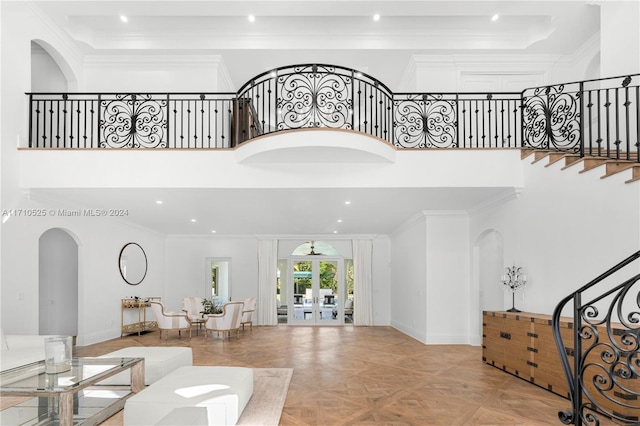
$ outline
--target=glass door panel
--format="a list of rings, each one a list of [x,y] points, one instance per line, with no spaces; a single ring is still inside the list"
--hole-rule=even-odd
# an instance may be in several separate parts
[[[342,323],[342,319],[338,314],[336,300],[341,289],[341,268],[342,260],[326,260],[314,259],[312,260],[292,260],[292,275],[287,323],[292,324],[305,325],[331,324]]]
[[[317,300],[318,320],[322,322],[333,322],[338,319],[335,302],[338,295],[338,262],[334,260],[322,260],[318,262],[319,274],[319,292]]]
[[[293,289],[292,293],[293,318],[293,322],[313,322],[313,262],[306,260],[293,262]]]

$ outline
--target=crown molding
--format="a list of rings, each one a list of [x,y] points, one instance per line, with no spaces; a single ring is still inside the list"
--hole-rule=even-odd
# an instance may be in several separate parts
[[[86,55],[84,61],[85,66],[89,68],[94,67],[104,68],[109,66],[118,67],[125,65],[162,66],[162,67],[173,66],[191,66],[214,65],[219,66],[222,60],[220,55],[186,55],[164,54],[140,55],[133,55],[116,54],[112,55]]]
[[[559,61],[562,55],[554,54],[519,54],[515,55],[505,54],[462,54],[456,54],[454,55],[413,55],[412,60],[416,68],[423,67],[433,68],[444,67],[454,67],[460,71],[477,70],[477,68],[486,68],[487,71],[499,68],[502,73],[512,72],[518,70],[522,72],[534,70],[545,70]]]
[[[492,209],[499,205],[503,204],[514,199],[518,198],[522,192],[523,188],[510,188],[482,202],[477,204],[468,210],[469,214],[473,215],[479,213]]]
[[[235,92],[236,90],[229,72],[225,62],[222,56],[219,56],[219,59],[217,69],[218,82],[217,85],[217,91],[228,91]]]

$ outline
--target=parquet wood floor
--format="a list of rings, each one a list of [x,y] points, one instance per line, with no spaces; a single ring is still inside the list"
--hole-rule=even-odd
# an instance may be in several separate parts
[[[193,348],[194,365],[220,365],[264,368],[290,367],[294,371],[281,419],[282,425],[560,425],[556,412],[569,408],[569,401],[483,363],[481,347],[461,345],[425,345],[389,327],[310,327],[278,326],[274,327],[254,327],[224,341],[214,335],[205,340],[202,334],[179,338],[175,332],[170,333],[168,341],[158,339],[159,332],[128,336],[89,346],[74,348],[74,356],[98,356],[127,346],[189,346]],[[114,426],[123,424],[121,412],[102,424]]]

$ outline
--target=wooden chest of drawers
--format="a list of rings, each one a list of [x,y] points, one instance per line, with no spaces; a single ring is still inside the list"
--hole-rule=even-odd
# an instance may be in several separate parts
[[[568,398],[568,388],[556,346],[553,337],[550,315],[523,313],[484,311],[483,316],[483,361],[487,363],[560,395]],[[566,320],[562,325],[562,330],[568,342],[572,342],[572,324]]]
[[[557,348],[554,341],[550,315],[521,312],[517,313],[498,311],[484,311],[483,316],[483,361],[491,365],[564,397],[569,397],[568,387]],[[610,396],[614,399],[623,399],[632,407],[623,407],[612,403],[597,392],[590,380],[585,380],[589,392],[601,406],[610,409],[612,413],[636,422],[640,415],[640,407],[637,394],[640,390],[640,379],[636,376],[632,378],[624,380],[624,386],[632,391],[628,393],[612,391]],[[573,367],[573,321],[568,318],[561,318],[561,331],[571,366]],[[605,344],[610,342],[605,327],[597,327],[599,341]],[[588,360],[596,362],[601,351],[595,351]],[[618,328],[614,326],[612,329],[614,336],[622,334],[622,327]],[[590,377],[587,371],[585,377]],[[598,373],[594,371],[591,376]]]

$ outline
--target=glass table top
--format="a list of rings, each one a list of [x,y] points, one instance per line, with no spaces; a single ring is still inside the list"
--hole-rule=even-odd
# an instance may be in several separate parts
[[[45,364],[44,360],[0,372],[0,392],[5,394],[13,392],[53,393],[69,391],[76,387],[80,387],[85,384],[91,382],[95,383],[111,375],[112,371],[120,371],[124,368],[127,368],[138,362],[141,358],[96,358],[85,357],[81,358],[72,358],[71,369],[67,371],[53,374],[45,373]]]

